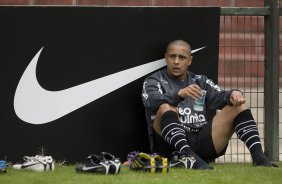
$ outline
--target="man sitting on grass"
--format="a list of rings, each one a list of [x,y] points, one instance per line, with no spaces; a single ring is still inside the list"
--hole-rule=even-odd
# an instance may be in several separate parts
[[[157,133],[155,138],[159,146],[161,140],[164,140],[172,146],[172,151],[176,150],[189,159],[193,169],[213,169],[208,165],[207,161],[217,158],[225,153],[229,140],[235,131],[238,137],[245,143],[250,152],[253,159],[253,164],[257,166],[279,167],[273,163],[264,155],[261,144],[259,134],[256,123],[250,110],[245,105],[246,100],[240,91],[236,89],[226,91],[221,89],[204,75],[196,75],[187,69],[192,64],[191,48],[189,44],[182,40],[177,40],[169,43],[165,55],[166,67],[146,78],[143,85],[142,98],[146,111],[146,115],[150,136],[152,136],[150,129]],[[217,110],[222,110],[208,121],[206,110]],[[202,97],[204,104],[197,104]]]

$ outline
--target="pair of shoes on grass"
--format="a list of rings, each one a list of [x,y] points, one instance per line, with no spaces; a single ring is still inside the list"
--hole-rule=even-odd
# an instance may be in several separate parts
[[[105,152],[101,152],[99,155],[93,154],[87,157],[84,164],[78,164],[75,169],[77,173],[87,173],[106,174],[118,174],[120,171],[121,162],[120,162],[119,158],[117,158],[113,155],[109,153]]]
[[[139,171],[147,172],[152,173],[167,173],[169,170],[168,159],[157,154],[149,154],[141,152],[131,152],[128,157],[129,168],[132,170]]]
[[[145,172],[155,173],[160,172],[164,173],[169,171],[170,166],[171,167],[177,167],[189,169],[214,169],[199,157],[191,155],[185,153],[181,153],[177,151],[173,152],[169,162],[167,158],[161,156],[155,153],[154,154],[150,154],[139,152],[141,153],[134,151],[136,152],[130,152],[128,155],[128,160],[126,163],[130,168],[132,170],[141,170]]]
[[[24,162],[21,164],[17,164],[13,165],[13,168],[19,170],[29,170],[42,172],[45,171],[53,171],[55,168],[54,161],[52,157],[50,156],[45,156],[38,155],[34,156],[24,156],[23,158]]]

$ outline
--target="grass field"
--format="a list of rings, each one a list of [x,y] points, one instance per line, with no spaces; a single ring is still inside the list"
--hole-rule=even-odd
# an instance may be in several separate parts
[[[279,168],[272,168],[254,167],[247,163],[226,163],[222,164],[216,163],[211,164],[214,168],[214,170],[188,170],[176,168],[172,168],[169,173],[162,173],[154,174],[138,172],[129,170],[128,167],[122,167],[121,172],[117,175],[106,175],[84,174],[77,174],[75,171],[75,166],[57,166],[54,172],[42,172],[42,173],[31,171],[23,171],[15,170],[9,167],[6,174],[0,174],[0,184],[74,184],[107,184],[111,183],[120,184],[154,184],[158,183],[165,184],[173,184],[182,183],[189,184],[193,183],[202,184],[265,184],[282,184],[282,162],[279,163]]]

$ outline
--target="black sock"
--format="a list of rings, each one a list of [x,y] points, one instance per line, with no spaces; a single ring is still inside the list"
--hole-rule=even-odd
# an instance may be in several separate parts
[[[184,152],[189,153],[191,153],[191,150],[188,144],[186,137],[185,131],[182,125],[180,124],[177,113],[173,111],[166,111],[162,116],[162,117],[160,125],[161,134],[162,136],[165,140],[167,142],[171,145],[177,150],[182,153]]]
[[[173,111],[166,111],[162,116],[161,122],[160,124],[161,134],[164,139],[177,150],[184,155],[191,157],[192,156],[196,158],[196,161],[193,167],[195,169],[213,169],[195,153],[191,150],[188,144],[186,136],[185,130],[179,121],[177,113]]]
[[[259,162],[268,160],[266,156],[263,153],[258,131],[256,123],[249,109],[246,109],[238,114],[234,120],[234,124],[235,130],[239,139],[243,141],[249,150],[252,156],[254,162]]]

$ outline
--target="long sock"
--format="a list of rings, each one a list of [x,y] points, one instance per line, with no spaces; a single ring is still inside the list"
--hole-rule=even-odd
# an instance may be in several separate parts
[[[249,109],[247,109],[238,114],[234,121],[235,130],[237,134],[238,138],[244,142],[251,153],[253,155],[256,151],[262,152],[261,142],[260,141],[259,134],[256,123]]]
[[[160,124],[161,134],[165,140],[167,142],[171,145],[177,150],[181,153],[188,156],[194,156],[196,159],[196,161],[193,167],[193,168],[198,169],[212,169],[212,167],[210,166],[204,161],[195,153],[191,150],[187,141],[186,134],[184,129],[182,125],[180,124],[177,113],[173,111],[166,111],[162,116],[161,122]]]
[[[177,113],[173,111],[166,111],[162,116],[161,122],[160,124],[161,134],[165,140],[167,142],[171,145],[177,150],[182,153],[184,152],[189,153],[191,153],[191,150],[188,144],[186,137],[185,131],[183,127],[179,122]]]
[[[238,138],[244,142],[246,146],[249,150],[253,159],[253,162],[257,165],[266,165],[271,164],[269,160],[263,153],[263,152],[260,139],[259,134],[256,123],[249,109],[246,109],[238,114],[235,119],[234,122],[235,131],[236,131]]]

